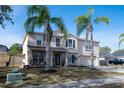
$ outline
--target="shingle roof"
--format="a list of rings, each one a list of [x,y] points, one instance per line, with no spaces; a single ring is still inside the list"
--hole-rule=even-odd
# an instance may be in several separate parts
[[[0,52],[7,52],[8,50],[7,46],[1,45],[0,43]]]
[[[118,50],[114,52],[113,51],[112,55],[117,56],[123,56],[124,58],[124,50]]]
[[[103,58],[107,56],[114,56],[110,53],[99,53],[100,58]]]

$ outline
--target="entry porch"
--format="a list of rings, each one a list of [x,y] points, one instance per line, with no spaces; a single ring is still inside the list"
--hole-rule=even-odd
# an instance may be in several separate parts
[[[46,56],[45,47],[30,47],[29,50],[29,59],[28,57],[29,61],[29,66],[32,67],[45,67],[46,61]],[[50,52],[51,56],[50,66],[53,67],[67,66],[67,62],[68,58],[67,60],[68,57],[67,56],[66,49],[60,48],[54,48],[52,47]]]

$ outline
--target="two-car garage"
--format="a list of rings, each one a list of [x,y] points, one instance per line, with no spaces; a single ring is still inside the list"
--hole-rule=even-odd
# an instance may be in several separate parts
[[[77,61],[77,65],[80,66],[91,66],[92,65],[91,62],[91,56],[87,56],[81,55],[83,56],[79,56]],[[96,60],[99,58],[95,57],[94,58],[94,64],[93,62],[94,66],[99,66],[99,60]]]

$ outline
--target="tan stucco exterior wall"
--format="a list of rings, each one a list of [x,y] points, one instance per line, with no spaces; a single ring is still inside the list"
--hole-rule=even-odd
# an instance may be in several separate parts
[[[25,55],[23,61],[23,65],[28,65],[28,46],[27,48],[29,37],[28,39],[28,34],[25,38],[23,45],[23,54]]]
[[[71,34],[68,34],[68,39],[72,39],[75,40],[75,48],[66,48],[65,45],[65,41],[62,42],[63,39],[61,37],[61,46],[59,47],[67,49],[66,53],[72,53],[72,54],[74,53],[77,57],[77,62],[74,64],[78,66],[83,65],[87,66],[91,65],[91,61],[90,58],[91,52],[86,50],[84,44],[85,46],[85,40],[81,39],[78,38]],[[28,57],[29,56],[28,53],[29,49],[28,49],[27,45],[36,46],[37,46],[36,43],[37,38],[39,41],[39,38],[42,42],[42,43],[41,47],[43,44],[43,35],[41,34],[33,34],[31,35],[27,35],[24,41],[23,46],[23,54],[25,54],[25,59],[23,59],[23,63],[24,61],[25,65],[28,65],[29,64]],[[94,59],[95,57],[94,64],[95,66],[99,66],[99,44],[98,42],[94,42],[94,57],[95,55]],[[51,47],[56,47],[56,37],[60,37],[63,35],[58,31],[59,32],[55,31],[53,34],[53,35],[51,43]],[[67,62],[66,65],[68,64]],[[66,58],[65,60],[67,60]],[[51,62],[52,64],[52,61]]]

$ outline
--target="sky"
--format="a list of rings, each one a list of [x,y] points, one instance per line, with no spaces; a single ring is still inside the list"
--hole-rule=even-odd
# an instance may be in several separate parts
[[[124,32],[124,6],[106,6],[108,5],[103,6],[99,5],[100,6],[95,6],[89,5],[91,6],[82,5],[78,6],[80,5],[75,6],[77,5],[71,6],[73,5],[59,6],[61,5],[56,6],[52,5],[53,6],[47,6],[51,14],[51,16],[60,17],[62,17],[66,27],[69,33],[76,35],[76,24],[74,23],[74,19],[78,16],[86,14],[87,12],[88,7],[93,7],[94,9],[94,14],[93,16],[94,18],[98,16],[106,16],[110,18],[110,24],[107,26],[103,23],[95,25],[94,26],[94,34],[93,32],[94,40],[95,40],[100,42],[100,46],[102,47],[107,46],[109,47],[114,51],[120,48],[118,46],[119,39],[119,35]],[[27,18],[26,12],[27,10],[27,6],[23,6],[19,5],[17,6],[12,6],[13,10],[14,10],[12,14],[13,14],[13,17],[14,25],[7,23],[6,29],[4,29],[0,28],[0,44],[1,44],[5,45],[9,47],[13,44],[16,43],[20,43],[21,45],[24,38],[25,34],[24,24]],[[80,37],[83,38],[85,37],[85,30],[81,35]],[[35,29],[35,31],[42,31],[44,30],[39,29]],[[57,28],[53,27],[53,30],[58,30]],[[122,49],[124,46],[123,44],[121,47]]]

